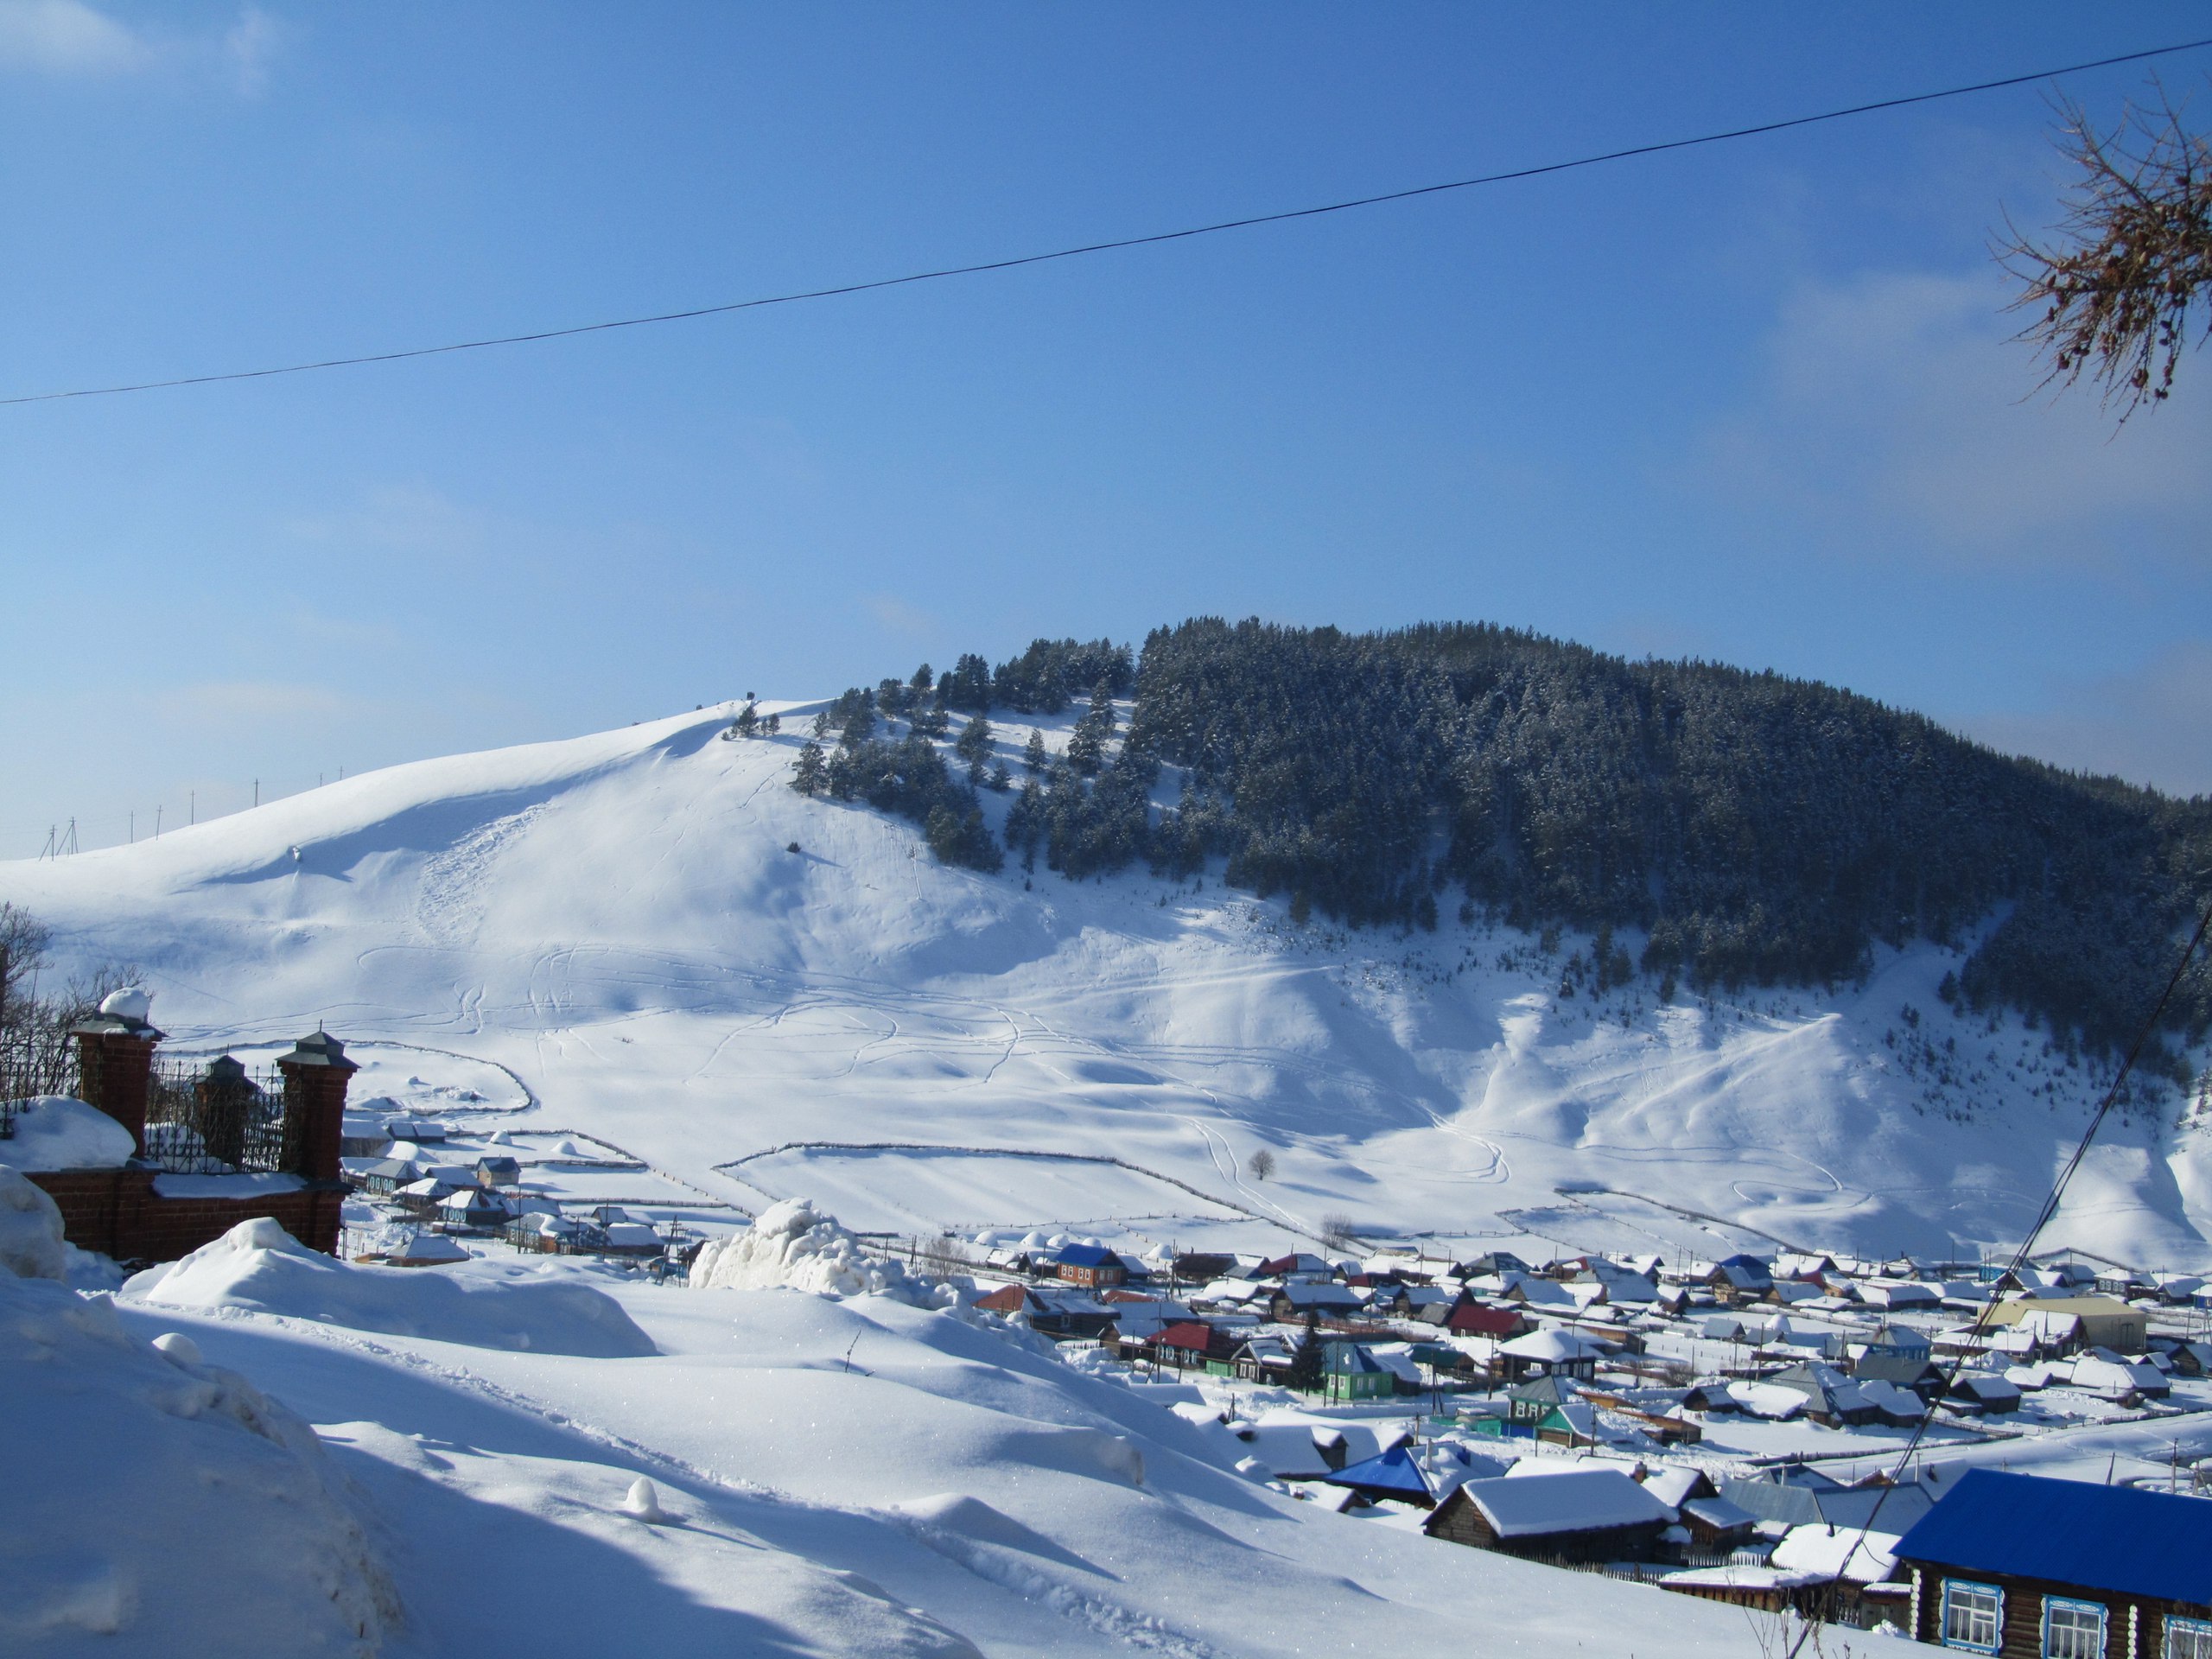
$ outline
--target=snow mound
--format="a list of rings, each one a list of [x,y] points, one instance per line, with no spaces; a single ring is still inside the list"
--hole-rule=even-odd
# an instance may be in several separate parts
[[[68,1274],[68,1251],[64,1240],[64,1221],[53,1198],[12,1166],[0,1165],[0,1268],[14,1277],[63,1281]]]
[[[689,1276],[691,1287],[703,1289],[788,1287],[831,1298],[880,1294],[915,1306],[935,1306],[941,1300],[936,1285],[910,1275],[899,1262],[867,1254],[855,1236],[801,1198],[780,1200],[764,1211],[747,1230],[710,1242],[702,1249]]]
[[[15,1133],[5,1144],[6,1162],[17,1169],[42,1171],[120,1167],[137,1150],[129,1130],[114,1119],[86,1102],[62,1096],[41,1096],[16,1103]]]
[[[296,1243],[271,1218],[246,1221],[176,1262],[136,1274],[123,1287],[125,1300],[211,1312],[229,1308],[284,1315],[354,1329],[489,1348],[607,1358],[651,1355],[654,1344],[612,1298],[570,1276],[521,1266],[462,1279],[435,1269],[346,1264]]]
[[[190,1363],[188,1344],[162,1352],[125,1332],[111,1302],[41,1281],[0,1276],[0,1397],[8,1400],[12,1432],[0,1438],[0,1488],[18,1497],[0,1516],[0,1650],[37,1655],[375,1655],[398,1611],[397,1599],[315,1431],[233,1372]]]

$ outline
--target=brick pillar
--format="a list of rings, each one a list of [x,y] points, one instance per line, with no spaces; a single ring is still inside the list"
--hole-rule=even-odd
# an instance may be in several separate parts
[[[320,1029],[315,1034],[299,1039],[294,1050],[276,1062],[285,1077],[282,1160],[283,1171],[315,1181],[336,1183],[340,1179],[343,1110],[350,1077],[359,1068],[344,1056],[342,1043]]]
[[[153,1052],[164,1034],[143,1020],[125,1015],[100,1014],[71,1028],[79,1046],[81,1095],[86,1101],[112,1117],[130,1132],[137,1154],[143,1154]]]

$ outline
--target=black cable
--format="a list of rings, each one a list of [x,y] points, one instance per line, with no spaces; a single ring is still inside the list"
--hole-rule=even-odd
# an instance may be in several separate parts
[[[2075,1148],[2055,1181],[2050,1193],[2005,1271],[2016,1275],[2027,1264],[2037,1237],[2056,1215],[2067,1186],[2088,1152],[2102,1123],[2118,1101],[2126,1080],[2158,1024],[2196,954],[2212,928],[2212,906],[2209,906],[2178,961],[2168,983],[2129,1050]],[[1889,1495],[1899,1486],[1934,1417],[1933,1406],[1917,1421],[1890,1478],[1857,1530],[1859,1541],[1846,1549],[1841,1564],[1825,1584],[1838,1584],[1870,1534]],[[1966,1334],[1961,1351],[1943,1380],[1937,1400],[1948,1399],[1998,1303],[1994,1296],[1983,1306]],[[1784,1658],[1793,1659],[1815,1622],[1808,1616],[1806,1627]]]
[[[2027,84],[2031,82],[2212,47],[2212,37],[1931,92],[1900,96],[1812,114],[1679,139],[1651,143],[1577,158],[1304,207],[989,261],[670,312],[488,338],[251,370],[213,373],[148,382],[0,397],[0,407],[261,378],[529,343],[836,297],[949,278],[976,275],[1339,213],[1773,133],[1844,118]]]

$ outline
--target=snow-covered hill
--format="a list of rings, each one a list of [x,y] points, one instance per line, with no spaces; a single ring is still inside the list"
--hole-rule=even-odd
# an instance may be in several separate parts
[[[575,740],[394,767],[141,843],[54,861],[0,864],[0,893],[54,926],[67,965],[123,959],[143,966],[172,1051],[294,1036],[320,1020],[348,1041],[437,1050],[509,1068],[535,1101],[512,1122],[591,1133],[750,1210],[777,1196],[810,1195],[861,1229],[1059,1225],[1147,1241],[1262,1243],[1341,1217],[1376,1235],[1445,1242],[1532,1231],[1573,1244],[1708,1255],[1724,1241],[1944,1252],[2015,1239],[2082,1124],[2101,1080],[2009,1018],[1959,1019],[1935,995],[1955,956],[1930,945],[1884,956],[1865,987],[1660,1005],[1648,980],[1601,999],[1559,995],[1560,959],[1578,944],[1454,923],[1408,937],[1293,925],[1283,908],[1223,887],[1127,875],[1081,884],[1014,866],[991,876],[938,865],[911,824],[785,788],[807,705],[765,703],[785,714],[782,737],[723,742],[724,708]],[[2141,1267],[2212,1265],[2212,1162],[2171,1096],[2109,1132],[2050,1237]],[[998,734],[1018,775],[1022,725]],[[1262,1181],[1248,1166],[1263,1147],[1277,1167]],[[1058,747],[1068,721],[1038,721]]]

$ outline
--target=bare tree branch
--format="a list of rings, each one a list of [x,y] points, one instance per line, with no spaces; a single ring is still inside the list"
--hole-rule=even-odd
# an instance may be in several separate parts
[[[2154,103],[2128,105],[2116,127],[2101,132],[2077,103],[2061,100],[2057,143],[2082,174],[2049,243],[2036,241],[2008,223],[1996,257],[2023,287],[2008,308],[2040,313],[2018,336],[2037,346],[2050,364],[2042,385],[2073,385],[2086,373],[2122,423],[2145,405],[2166,400],[2193,325],[2199,346],[2212,331],[2212,143],[2187,129],[2181,108],[2158,86]]]

